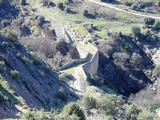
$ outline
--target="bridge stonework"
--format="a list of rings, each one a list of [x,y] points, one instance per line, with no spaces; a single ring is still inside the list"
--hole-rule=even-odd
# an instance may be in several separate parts
[[[89,62],[82,66],[82,67],[86,74],[91,75],[91,76],[97,74],[98,67],[99,63],[99,52],[98,49],[96,53]]]

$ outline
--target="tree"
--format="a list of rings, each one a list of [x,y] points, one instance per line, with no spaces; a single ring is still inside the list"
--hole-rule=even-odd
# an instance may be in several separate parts
[[[65,7],[65,12],[67,13],[71,12],[71,9],[69,7]]]
[[[40,26],[42,26],[43,25],[45,21],[45,17],[43,16],[39,16],[37,20],[37,24]]]
[[[63,108],[63,109],[62,113],[65,115],[74,115],[74,114],[79,117],[79,120],[86,120],[83,110],[76,104],[77,103],[72,102],[68,104]]]
[[[57,44],[56,46],[56,50],[59,51],[64,55],[66,55],[69,49],[68,48],[67,44],[64,40],[60,40]]]
[[[132,10],[137,10],[137,5],[133,4],[131,7]]]
[[[58,8],[62,10],[63,10],[64,6],[65,5],[61,2],[59,3],[58,4]]]
[[[85,9],[83,12],[83,16],[85,16],[85,18],[88,14],[88,10]]]
[[[154,25],[155,21],[155,19],[151,18],[145,18],[144,21],[145,26],[148,28]]]
[[[153,28],[157,30],[160,30],[160,22],[158,21],[154,24]]]
[[[136,106],[132,104],[131,105],[127,105],[127,104],[123,107],[125,107],[125,109],[127,116],[130,120],[136,120],[136,118],[138,115],[140,111]]]
[[[141,33],[141,31],[139,27],[136,26],[131,28],[132,33],[136,36],[139,36]]]
[[[96,108],[96,99],[92,98],[94,97],[85,96],[83,99],[83,103],[85,106],[86,107],[89,109]]]
[[[133,66],[138,67],[142,62],[142,57],[138,54],[134,52],[131,57],[130,63],[131,62]]]
[[[27,4],[26,3],[26,0],[20,0],[20,4],[23,5]]]

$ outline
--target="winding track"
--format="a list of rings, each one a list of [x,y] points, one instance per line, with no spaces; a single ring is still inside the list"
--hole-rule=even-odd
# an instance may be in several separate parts
[[[160,17],[157,16],[152,14],[146,13],[146,14],[139,12],[127,9],[128,10],[119,8],[117,6],[107,3],[97,1],[93,0],[87,0],[90,2],[103,6],[113,9],[119,11],[127,13],[138,16],[143,17],[149,17],[155,19],[160,19]]]

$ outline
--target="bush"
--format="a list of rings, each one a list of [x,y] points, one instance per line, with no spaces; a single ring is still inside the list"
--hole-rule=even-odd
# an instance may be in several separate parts
[[[3,104],[6,100],[4,95],[0,92],[0,104]]]
[[[136,120],[144,120],[145,119],[145,120],[158,120],[158,119],[156,119],[156,118],[159,118],[158,115],[156,116],[156,113],[153,113],[145,109],[144,110],[142,110],[142,112],[140,112]],[[155,119],[154,119],[155,118]]]
[[[59,3],[58,4],[58,8],[62,10],[63,10],[64,6],[65,5],[61,2]]]
[[[150,18],[145,18],[144,21],[144,23],[147,28],[152,26],[153,24],[154,26],[155,20],[156,19]]]
[[[133,66],[138,67],[142,62],[142,57],[138,54],[134,52],[132,55],[131,60],[130,61]]]
[[[43,110],[36,111],[32,111],[26,110],[22,115],[20,119],[21,120],[57,120],[54,114],[50,112],[46,112]]]
[[[23,5],[27,4],[26,3],[26,0],[20,0],[20,4]]]
[[[132,104],[133,105],[127,105],[123,106],[125,107],[125,109],[127,117],[131,120],[136,120],[136,115],[137,117],[140,111],[136,106]],[[135,117],[134,118],[134,116],[135,116]]]
[[[130,2],[126,1],[124,4],[127,6],[131,6],[133,4]]]
[[[133,4],[131,7],[132,10],[137,10],[137,5]]]
[[[19,73],[17,70],[11,70],[10,73],[12,77],[13,78],[14,78],[18,79],[20,74]]]
[[[79,119],[80,120],[86,120],[85,117],[83,110],[76,104],[76,103],[72,102],[68,104],[67,104],[63,109],[62,113],[65,115],[74,115],[75,114]]]
[[[14,43],[17,43],[18,42],[18,38],[17,35],[9,31],[8,31],[6,35],[5,36],[6,38],[10,40]]]
[[[67,44],[64,40],[60,40],[57,44],[56,46],[56,50],[59,51],[64,55],[66,55],[69,50]]]
[[[6,27],[6,26],[10,25],[11,21],[10,23],[10,20],[4,19],[5,20],[1,21],[2,27]]]
[[[84,17],[88,16],[88,10],[85,9],[83,12],[83,16],[86,16]]]
[[[62,101],[66,102],[68,98],[68,93],[66,92],[65,91],[62,87],[59,89],[58,95],[57,93],[57,97],[59,97]]]
[[[89,109],[97,108],[96,107],[96,99],[95,99],[92,97],[87,96],[83,98],[83,103],[85,106],[86,107]]]
[[[158,21],[154,24],[153,28],[156,30],[160,30],[160,22]]]
[[[71,12],[71,9],[69,7],[65,7],[65,12],[67,13]]]
[[[40,26],[42,26],[45,22],[45,17],[43,16],[39,16],[37,20],[37,24]]]
[[[106,97],[102,97],[104,98],[99,98],[101,99],[97,100],[97,108],[100,108],[100,110],[105,112],[106,115],[116,116],[118,111],[116,107],[116,102],[113,98],[112,100],[112,96],[111,98]]]
[[[141,33],[141,31],[139,27],[136,26],[131,28],[132,33],[136,36],[139,36]]]
[[[0,61],[0,73],[2,73],[6,70],[4,61]]]

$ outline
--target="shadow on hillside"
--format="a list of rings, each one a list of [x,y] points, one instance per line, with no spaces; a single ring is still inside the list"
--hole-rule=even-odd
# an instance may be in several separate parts
[[[25,102],[26,106],[28,106],[27,108],[39,109],[43,108],[47,111],[49,111],[53,108],[59,107],[60,104],[63,108],[63,106],[68,103],[68,102],[77,100],[76,96],[73,90],[72,90],[65,85],[61,85],[59,81],[58,74],[52,70],[52,68],[44,62],[35,56],[34,56],[28,53],[30,52],[26,50],[24,46],[18,43],[11,43],[13,44],[11,47],[3,46],[1,42],[10,44],[11,40],[4,38],[0,35],[0,60],[5,62],[4,63],[5,71],[0,75],[2,75],[2,79],[6,82],[8,87],[13,91],[12,95],[8,94],[13,100],[17,97],[22,98]],[[13,106],[13,110],[12,107],[11,107],[9,112],[8,110],[4,111],[2,117],[0,115],[0,119],[6,119],[16,117],[16,113],[17,115],[18,110],[15,109],[15,105],[19,104],[20,106],[22,101],[17,99],[16,102],[13,102],[7,101],[3,104],[5,109],[9,108],[4,104],[8,104],[10,106]],[[69,94],[68,101],[64,101],[60,98],[56,97],[59,93],[60,88],[63,88],[66,93]],[[0,93],[4,91],[0,89]],[[4,94],[7,95],[6,91]],[[16,110],[17,112],[12,112]],[[14,71],[16,70],[17,72]]]
[[[125,71],[121,69],[121,68],[116,65],[102,53],[100,53],[99,69],[98,72],[102,75],[104,80],[103,83],[105,85],[109,86],[113,89],[115,90],[115,88],[117,92],[126,96],[129,96],[130,94],[134,94],[145,88],[147,85],[152,83],[146,76],[143,72],[143,71],[138,70],[134,69],[127,70]]]
[[[116,0],[111,1],[113,2],[108,2],[111,0],[100,0],[103,2],[107,3],[116,4],[117,5],[122,4],[122,3]]]
[[[1,92],[0,97],[0,108],[1,114],[0,115],[0,119],[9,118],[7,117],[12,117],[13,118],[17,112],[19,112],[15,106],[11,106],[10,104],[6,102],[7,100],[11,103],[13,104],[17,104],[18,102],[18,100],[10,93],[0,84],[0,94]],[[12,112],[11,110],[12,108]]]
[[[74,15],[79,13],[76,11],[70,10],[68,13]]]
[[[87,14],[85,17],[89,19],[96,19],[96,16],[91,14]]]
[[[14,19],[19,15],[20,11],[19,9],[14,7],[15,6],[2,6],[4,5],[0,6],[0,18],[1,20],[6,19],[11,20],[9,19]]]

